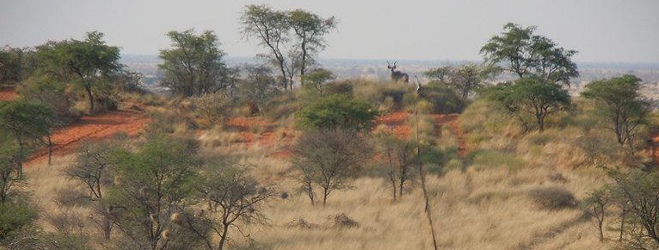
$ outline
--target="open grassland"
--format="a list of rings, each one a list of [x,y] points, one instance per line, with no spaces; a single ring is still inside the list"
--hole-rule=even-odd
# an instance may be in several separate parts
[[[291,177],[290,167],[285,154],[286,140],[278,139],[276,144],[266,146],[259,143],[244,143],[239,131],[208,131],[199,135],[204,156],[223,155],[233,158],[250,169],[252,174],[268,184],[275,185],[280,192],[285,192],[290,195],[285,199],[278,197],[264,206],[264,213],[269,220],[264,224],[241,224],[240,231],[233,229],[231,245],[236,246],[247,246],[250,239],[256,242],[255,249],[427,249],[432,247],[429,229],[425,220],[423,199],[418,184],[401,199],[393,203],[384,180],[372,177],[364,177],[357,179],[352,190],[333,192],[326,206],[318,205],[312,206],[304,195],[296,191],[298,185]],[[428,180],[428,190],[431,197],[431,205],[435,218],[439,247],[445,249],[599,249],[607,247],[598,242],[593,224],[576,206],[552,210],[544,207],[530,195],[535,190],[546,188],[565,188],[579,201],[589,192],[603,183],[604,174],[600,170],[592,168],[582,168],[575,170],[526,166],[518,168],[498,167],[478,168],[472,167],[449,169],[442,175],[429,175]],[[53,166],[49,167],[45,164],[36,164],[28,169],[27,173],[34,198],[47,214],[42,219],[45,226],[48,215],[64,212],[78,214],[82,219],[87,217],[88,209],[82,204],[65,209],[56,200],[58,190],[79,188],[75,182],[66,179],[61,171],[74,161],[74,157],[70,155],[55,159]],[[336,221],[334,217],[343,213],[358,224],[354,226]],[[449,134],[443,136],[444,140],[456,143],[455,137]],[[615,221],[608,221],[610,227],[615,227]]]

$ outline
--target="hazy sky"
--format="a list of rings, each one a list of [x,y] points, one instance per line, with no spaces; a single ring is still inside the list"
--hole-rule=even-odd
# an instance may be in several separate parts
[[[0,45],[23,46],[34,46],[49,40],[58,40],[72,37],[81,38],[86,31],[98,30],[104,32],[109,44],[122,47],[122,53],[143,54],[157,54],[159,50],[169,46],[169,42],[164,35],[167,31],[193,28],[198,31],[209,29],[216,32],[225,51],[232,56],[253,56],[262,51],[254,41],[244,41],[240,33],[239,16],[246,4],[265,3],[279,9],[301,8],[326,16],[335,15],[339,20],[338,30],[328,36],[329,47],[320,56],[326,58],[378,59],[480,60],[479,49],[492,35],[499,33],[506,22],[538,26],[538,32],[553,39],[565,48],[579,50],[576,61],[587,62],[659,62],[659,0],[422,0],[281,0],[261,1],[222,0],[0,0]]]

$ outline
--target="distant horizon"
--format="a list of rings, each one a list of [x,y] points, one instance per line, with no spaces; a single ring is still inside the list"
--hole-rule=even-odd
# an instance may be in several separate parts
[[[463,63],[461,62],[480,63],[484,60],[472,60],[450,59],[390,59],[368,58],[363,59],[355,58],[343,58],[323,57],[319,57],[318,61],[344,61],[367,62],[386,62],[388,61],[392,63],[395,61],[399,63]],[[606,65],[614,65],[618,64],[625,65],[640,65],[649,66],[653,69],[659,69],[659,61],[652,62],[636,61],[638,62],[630,61],[605,61],[601,62],[585,61],[574,61],[579,65],[597,65],[601,66]],[[224,56],[228,60],[252,60],[257,61],[258,57],[240,56],[232,56],[228,54]],[[125,56],[132,57],[130,56],[141,57],[139,56],[158,58],[159,54],[145,54],[125,53],[121,53],[122,59],[123,60]]]
[[[620,1],[616,0],[566,0],[544,1],[510,0],[493,1],[489,0],[446,0],[442,1],[422,0],[399,1],[393,0],[337,0],[333,1],[311,0],[253,0],[245,1],[211,0],[170,1],[148,0],[133,1],[129,0],[98,1],[76,0],[30,0],[0,0],[0,45],[19,47],[40,45],[49,40],[59,40],[71,38],[83,39],[85,32],[97,30],[104,33],[107,44],[120,47],[125,53],[151,55],[170,46],[171,42],[165,34],[173,30],[180,31],[192,29],[198,32],[210,30],[215,32],[223,50],[233,56],[248,57],[267,52],[255,39],[245,40],[241,32],[240,16],[247,4],[264,4],[278,10],[303,9],[324,17],[335,16],[338,20],[337,29],[326,36],[328,47],[319,53],[319,58],[354,58],[358,60],[441,61],[459,60],[472,61],[481,59],[480,48],[493,36],[501,33],[505,24],[510,22],[525,26],[537,26],[537,33],[550,38],[562,48],[579,51],[572,59],[578,62],[605,62],[659,63],[659,14],[659,0]]]

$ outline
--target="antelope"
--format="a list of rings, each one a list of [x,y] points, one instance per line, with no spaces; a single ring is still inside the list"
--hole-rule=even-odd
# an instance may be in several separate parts
[[[397,68],[396,62],[394,62],[393,67],[387,60],[388,65],[388,69],[392,70],[391,71],[391,78],[392,80],[397,82],[401,80],[403,80],[404,83],[408,83],[409,81],[409,75],[400,71],[396,71],[395,69]]]

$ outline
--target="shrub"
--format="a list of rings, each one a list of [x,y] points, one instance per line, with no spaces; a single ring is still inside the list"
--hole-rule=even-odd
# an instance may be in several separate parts
[[[29,79],[26,83],[22,85],[24,87],[20,90],[20,94],[27,99],[33,101],[41,103],[49,107],[54,111],[57,122],[61,124],[67,124],[79,118],[79,114],[72,112],[72,98],[65,88],[67,88],[66,83],[59,82],[43,76],[36,76]]]
[[[18,201],[20,202],[12,203],[8,202],[4,203],[0,203],[0,243],[6,240],[10,239],[17,234],[31,226],[36,220],[38,215],[36,210],[32,208],[26,203],[22,201]]]
[[[297,114],[300,124],[305,127],[325,129],[333,129],[338,128],[345,129],[364,130],[369,131],[373,125],[373,121],[378,114],[377,111],[373,110],[369,103],[359,100],[354,99],[344,95],[333,95],[322,98],[301,110]]]
[[[353,86],[351,82],[349,81],[343,81],[341,82],[334,82],[326,85],[325,88],[326,89],[325,93],[329,95],[338,94],[346,95],[348,96],[352,96],[353,94]]]
[[[423,86],[419,89],[419,97],[428,101],[433,104],[433,109],[434,113],[440,113],[444,114],[451,113],[456,113],[460,112],[465,108],[465,104],[460,97],[456,95],[454,91],[447,87],[446,85],[434,82],[431,82],[430,84]]]
[[[529,195],[532,200],[543,209],[554,210],[558,210],[562,209],[573,208],[577,206],[577,202],[573,194],[569,191],[564,188],[560,187],[542,187],[529,191]]]
[[[211,125],[223,120],[228,112],[228,109],[230,109],[231,102],[231,98],[227,94],[222,92],[217,92],[219,93],[204,94],[198,97],[192,99],[195,109],[207,122]]]
[[[468,156],[468,160],[472,165],[472,166],[478,170],[493,168],[505,167],[511,170],[515,170],[519,169],[525,165],[524,161],[516,157],[514,154],[507,152],[499,150],[477,150],[470,152]]]

